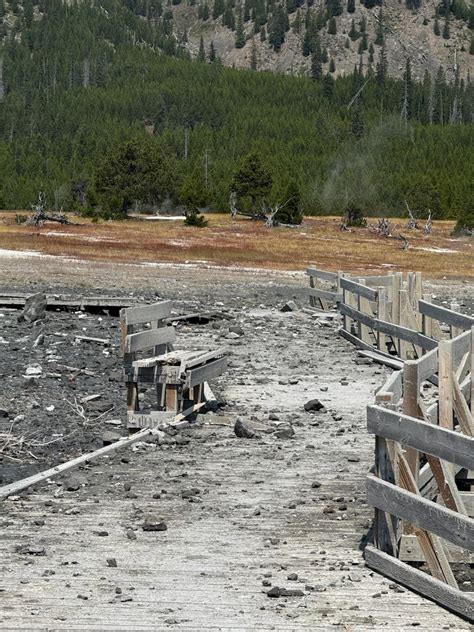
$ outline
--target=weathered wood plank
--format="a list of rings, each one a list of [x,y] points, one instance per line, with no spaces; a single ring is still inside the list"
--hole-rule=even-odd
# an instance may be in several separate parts
[[[474,551],[474,520],[466,516],[461,515],[413,493],[376,477],[372,475],[367,475],[367,502],[373,506],[388,513],[393,514],[422,529],[430,532],[458,546]]]
[[[345,304],[340,304],[340,312],[356,321],[359,321],[365,325],[370,327],[375,330],[411,343],[424,349],[431,350],[437,347],[436,341],[406,327],[382,321],[367,315]]]
[[[347,278],[341,278],[340,281],[341,288],[352,293],[365,298],[371,301],[377,301],[377,291],[359,282],[354,281]]]
[[[399,559],[405,562],[425,562],[425,557],[417,539],[415,535],[407,534],[401,536],[399,555]],[[449,543],[446,543],[445,548],[449,562],[462,563],[474,563],[474,554],[466,550],[455,546]]]
[[[125,353],[133,353],[150,349],[158,345],[170,343],[174,342],[176,339],[176,334],[173,327],[159,327],[161,328],[152,329],[137,333],[126,335],[124,346]]]
[[[474,619],[474,599],[469,593],[465,593],[455,589],[423,572],[411,567],[407,564],[369,545],[364,552],[365,560],[368,566],[388,577],[431,599],[470,621]]]
[[[375,405],[367,406],[367,427],[369,432],[410,446],[426,454],[432,455],[468,469],[474,469],[474,439],[424,421]]]
[[[311,288],[310,286],[307,290],[309,296],[326,300],[332,302],[342,302],[342,293],[333,292],[319,289],[320,288]]]
[[[225,356],[196,369],[193,369],[187,372],[186,382],[185,384],[186,388],[190,388],[219,376],[227,368],[227,358]]]
[[[418,369],[419,381],[422,382],[426,380],[437,372],[438,368],[438,348],[434,348],[428,352],[417,360]]]
[[[154,321],[158,321],[167,318],[171,315],[172,301],[163,301],[157,303],[124,309],[121,315],[125,324],[128,326],[139,324],[145,324]]]
[[[452,326],[465,330],[470,330],[473,325],[474,327],[474,318],[431,303],[422,300],[418,300],[418,309],[420,313]]]
[[[337,273],[330,272],[321,270],[313,267],[308,267],[305,273],[311,277],[315,277],[327,281],[333,281],[331,282],[337,281],[338,276]]]
[[[383,393],[392,393],[393,397],[392,400],[393,404],[397,404],[402,397],[403,389],[403,372],[400,370],[393,372],[378,392],[377,395],[381,395]]]

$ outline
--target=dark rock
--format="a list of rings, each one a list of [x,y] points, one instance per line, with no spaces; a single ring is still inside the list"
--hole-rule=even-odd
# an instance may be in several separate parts
[[[285,313],[288,312],[293,312],[298,310],[298,308],[294,301],[290,300],[282,307],[280,311]]]
[[[4,419],[9,417],[9,413],[6,409],[0,408],[0,418],[2,418]]]
[[[272,598],[276,598],[280,597],[280,589],[278,586],[274,586],[266,593],[268,597]]]
[[[242,438],[256,438],[257,434],[251,427],[240,418],[237,418],[234,427],[234,432],[237,437]]]
[[[44,547],[37,545],[18,545],[14,548],[16,552],[22,554],[38,556],[46,556],[46,551]]]
[[[300,597],[304,596],[304,591],[300,589],[292,589],[280,588],[280,596],[285,596],[292,597],[290,596]]]
[[[118,441],[122,438],[122,436],[116,432],[108,430],[103,433],[102,438],[103,445],[106,446]]]
[[[297,581],[298,579],[298,575],[295,573],[290,573],[287,577],[288,580],[291,581]]]
[[[318,481],[313,481],[311,485],[312,488],[315,489],[319,488],[321,487],[321,483]]]
[[[137,538],[137,537],[134,531],[130,529],[129,528],[126,532],[127,539],[132,540],[136,540]]]
[[[117,566],[117,562],[115,558],[107,558],[106,562],[108,567],[116,568]]]
[[[304,404],[304,410],[308,412],[323,412],[326,410],[323,404],[317,399],[313,399],[311,400],[310,400]]]
[[[233,325],[229,327],[229,332],[232,333],[236,334],[239,336],[240,336],[244,335],[244,331],[242,327],[235,325]]]
[[[145,520],[142,526],[143,531],[167,531],[167,525],[164,521],[153,516],[148,516]]]
[[[44,293],[37,293],[26,298],[24,309],[18,317],[18,322],[27,321],[25,322],[31,323],[44,318],[46,314],[46,309],[47,305],[46,296]]]
[[[289,439],[293,437],[295,433],[293,427],[289,424],[285,426],[280,426],[275,432],[275,436],[280,439]]]
[[[63,484],[63,489],[67,491],[76,491],[80,489],[82,482],[80,479],[74,476],[72,476],[63,481],[62,486]]]

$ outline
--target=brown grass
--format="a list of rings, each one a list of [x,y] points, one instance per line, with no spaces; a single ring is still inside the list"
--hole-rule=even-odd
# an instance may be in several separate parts
[[[377,237],[366,229],[355,229],[351,232],[340,232],[338,217],[306,218],[303,226],[294,229],[282,228],[268,229],[261,223],[245,219],[232,220],[226,215],[210,215],[208,227],[202,229],[184,226],[181,222],[129,220],[125,222],[110,221],[94,224],[80,218],[81,226],[65,226],[49,223],[41,228],[17,225],[14,214],[3,211],[0,215],[0,248],[36,251],[52,255],[60,255],[82,259],[125,262],[205,262],[212,265],[250,267],[289,270],[303,270],[309,263],[328,270],[349,270],[355,273],[364,271],[419,270],[434,278],[474,278],[473,243],[469,238],[454,238],[450,236],[454,222],[435,222],[432,236],[424,237],[421,231],[406,231],[405,220],[392,220],[392,233],[397,236],[400,232],[408,236],[410,243],[409,251],[400,250],[400,240]]]

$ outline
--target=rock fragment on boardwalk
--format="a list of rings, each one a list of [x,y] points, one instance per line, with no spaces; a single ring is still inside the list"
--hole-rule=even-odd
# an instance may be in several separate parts
[[[147,516],[142,526],[143,531],[166,531],[168,527],[166,523],[161,519],[154,516]]]

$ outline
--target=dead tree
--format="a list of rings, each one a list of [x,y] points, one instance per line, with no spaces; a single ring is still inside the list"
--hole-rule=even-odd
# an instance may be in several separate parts
[[[418,225],[413,213],[408,204],[406,200],[405,199],[405,203],[408,211],[409,217],[408,221],[406,225],[406,228],[410,230],[417,229]]]
[[[405,251],[408,250],[410,245],[408,239],[404,236],[401,234],[399,234],[399,238],[402,242],[401,247],[401,249]]]
[[[40,191],[37,204],[32,206],[34,213],[27,221],[26,224],[41,227],[47,221],[57,222],[63,224],[70,224],[61,207],[61,213],[49,215],[46,212],[46,201],[44,192]]]
[[[230,210],[232,219],[235,219],[238,213],[237,202],[237,195],[235,191],[231,191],[230,193],[229,200]]]
[[[429,215],[426,223],[423,230],[423,234],[427,236],[432,234],[432,214],[430,209],[429,211]]]

